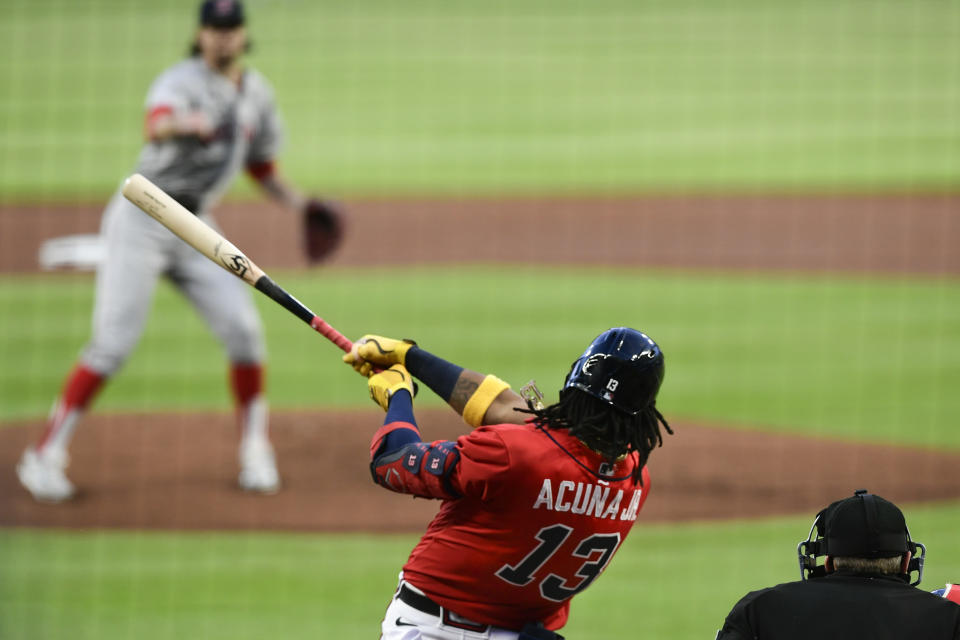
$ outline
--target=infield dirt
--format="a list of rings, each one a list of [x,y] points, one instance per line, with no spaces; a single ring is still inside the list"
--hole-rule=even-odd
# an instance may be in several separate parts
[[[348,237],[332,265],[476,262],[627,265],[665,267],[882,273],[956,277],[960,269],[960,195],[848,196],[665,197],[624,199],[385,201],[352,202]],[[228,414],[89,415],[74,442],[70,475],[82,492],[74,502],[53,507],[34,503],[16,480],[13,467],[22,450],[43,426],[38,421],[18,422],[0,428],[0,525],[111,528],[421,531],[437,508],[435,502],[397,496],[372,485],[367,467],[368,441],[383,415],[373,409],[352,411],[274,412],[271,424],[285,488],[276,496],[247,495],[236,490],[236,430]],[[640,517],[644,521],[701,520],[810,512],[861,486],[903,502],[959,498],[960,486],[942,481],[955,475],[960,453],[841,442],[680,422],[651,460],[652,493]],[[36,205],[28,207],[0,206],[0,274],[37,271],[37,249],[44,238],[97,231],[100,207]],[[266,269],[300,267],[298,221],[269,206],[228,203],[217,215],[226,235]],[[467,430],[450,411],[420,411],[421,427],[427,439],[451,438]],[[394,250],[369,251],[363,232],[375,228]]]
[[[334,265],[376,265],[406,263],[494,262],[554,264],[590,264],[697,268],[864,272],[957,275],[960,267],[960,194],[937,195],[721,196],[538,199],[534,198],[441,200],[363,201],[347,203],[350,224],[343,246],[330,263]],[[0,273],[38,271],[37,251],[42,241],[50,237],[98,231],[101,207],[85,205],[0,206]],[[263,268],[303,267],[298,220],[269,204],[229,203],[218,208],[215,214],[227,237]],[[371,251],[371,232],[391,242],[378,242],[376,251]]]
[[[347,412],[274,413],[271,421],[284,487],[276,496],[247,495],[236,489],[236,430],[229,415],[91,415],[74,445],[71,477],[82,491],[75,501],[57,506],[36,504],[18,484],[12,468],[37,424],[20,423],[0,429],[0,526],[47,526],[92,528],[422,531],[436,510],[437,502],[396,495],[373,485],[367,465],[369,437],[382,420],[382,412],[375,408]],[[863,487],[902,502],[958,498],[958,487],[943,480],[954,476],[960,462],[960,454],[874,445],[854,444],[680,423],[651,458],[652,492],[640,517],[644,522],[741,518],[776,514],[813,513],[829,501]],[[421,428],[426,439],[454,438],[468,429],[448,410],[418,411]]]

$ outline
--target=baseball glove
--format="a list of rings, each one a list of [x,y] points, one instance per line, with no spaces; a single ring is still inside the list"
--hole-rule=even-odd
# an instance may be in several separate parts
[[[304,249],[309,263],[316,264],[328,258],[340,244],[344,229],[344,217],[338,206],[328,201],[312,199],[305,204],[303,219],[304,241]]]

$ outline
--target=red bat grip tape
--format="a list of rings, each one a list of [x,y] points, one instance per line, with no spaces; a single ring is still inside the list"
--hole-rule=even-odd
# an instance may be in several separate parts
[[[328,339],[345,352],[349,352],[353,346],[351,341],[324,320],[318,316],[314,316],[310,323],[312,328]]]

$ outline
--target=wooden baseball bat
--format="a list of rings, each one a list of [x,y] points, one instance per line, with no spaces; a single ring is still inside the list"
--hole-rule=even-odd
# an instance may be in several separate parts
[[[349,352],[352,347],[352,342],[277,284],[261,269],[233,244],[141,174],[134,174],[125,180],[122,190],[123,195],[139,208],[162,224],[188,244],[215,263],[243,280],[275,301],[309,325],[344,351]]]

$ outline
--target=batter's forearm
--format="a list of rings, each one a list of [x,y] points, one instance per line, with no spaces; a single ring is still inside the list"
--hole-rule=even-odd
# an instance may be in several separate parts
[[[476,427],[482,424],[520,423],[522,416],[513,410],[518,407],[523,408],[520,396],[510,390],[508,386],[497,378],[460,367],[434,355],[414,345],[405,355],[405,364],[410,372],[449,404],[451,408]]]
[[[474,389],[480,383],[474,379],[480,375],[465,369],[414,345],[406,353],[404,363],[410,373],[417,378],[444,400],[456,411],[461,414],[465,400],[461,400],[463,395],[469,391],[471,381],[475,382]],[[465,373],[464,382],[460,382]]]
[[[413,413],[412,402],[412,396],[405,390],[401,390],[392,397],[382,428],[374,438],[371,452],[373,461],[383,455],[391,455],[410,443],[422,442]]]
[[[450,499],[459,497],[449,480],[461,458],[455,443],[449,441],[423,442],[413,418],[411,394],[406,390],[399,390],[391,399],[384,425],[375,433],[371,442],[371,463],[370,467],[374,482],[392,491],[428,498]]]
[[[447,400],[448,404],[461,416],[467,403],[477,390],[485,377],[477,372],[467,370],[463,370],[456,382],[450,396]]]

